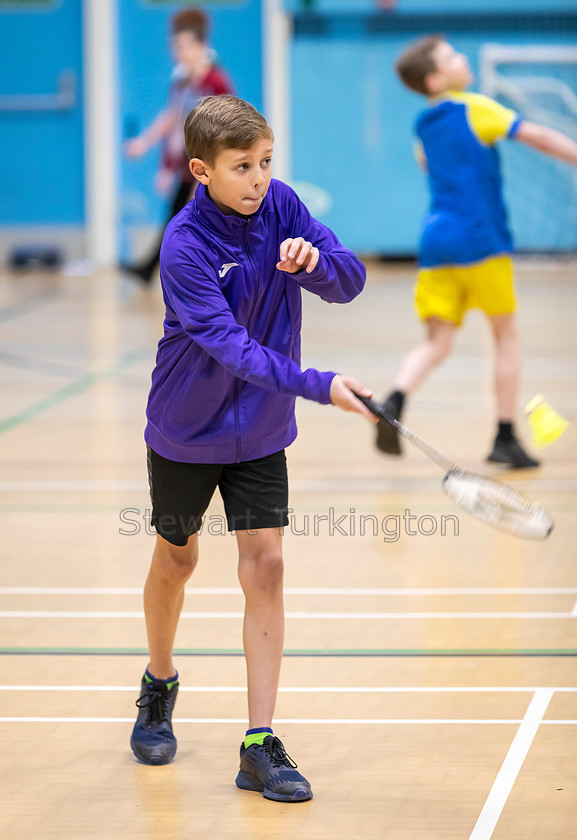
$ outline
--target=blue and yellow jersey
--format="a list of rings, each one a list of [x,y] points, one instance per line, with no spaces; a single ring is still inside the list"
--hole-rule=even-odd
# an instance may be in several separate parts
[[[420,262],[423,267],[471,264],[495,255],[512,252],[513,246],[503,199],[497,142],[502,138],[514,136],[522,122],[516,113],[483,95],[464,92],[449,92],[430,101],[428,108],[419,115],[416,126],[418,154],[428,170],[431,198],[431,205],[425,221],[420,244]]]

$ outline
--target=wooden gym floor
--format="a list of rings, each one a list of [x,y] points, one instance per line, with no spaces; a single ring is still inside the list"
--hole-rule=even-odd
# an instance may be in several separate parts
[[[406,419],[424,438],[466,467],[503,477],[545,503],[556,519],[556,531],[547,543],[523,542],[460,514],[439,490],[439,469],[407,445],[405,458],[391,461],[373,450],[371,428],[357,417],[301,400],[298,409],[301,436],[289,452],[293,517],[286,535],[286,649],[275,729],[312,783],[316,798],[307,804],[280,805],[234,788],[239,746],[245,727],[244,664],[240,647],[243,602],[236,582],[235,539],[222,533],[222,506],[215,499],[201,539],[201,561],[190,585],[177,640],[182,687],[175,713],[179,751],[173,765],[155,768],[137,764],[128,748],[139,682],[146,660],[141,591],[152,549],[142,433],[144,406],[163,314],[159,289],[143,290],[115,275],[82,276],[0,276],[0,508],[2,513],[0,593],[2,836],[40,840],[152,840],[173,838],[343,840],[567,840],[577,833],[577,493],[576,424],[544,454],[541,470],[503,473],[482,463],[493,435],[490,342],[481,316],[472,312],[458,338],[455,354],[412,399]],[[304,364],[354,375],[383,394],[404,354],[422,334],[411,307],[412,267],[373,265],[365,293],[350,306],[329,306],[305,293]],[[540,391],[569,420],[577,417],[575,378],[577,275],[576,262],[518,262],[518,288],[525,366],[520,406]]]

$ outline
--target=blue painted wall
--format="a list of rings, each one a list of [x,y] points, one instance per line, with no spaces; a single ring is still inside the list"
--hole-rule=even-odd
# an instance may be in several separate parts
[[[58,75],[63,70],[74,70],[78,85],[78,101],[74,110],[51,113],[0,111],[0,225],[38,224],[57,225],[82,224],[84,220],[81,5],[79,0],[57,0],[44,7],[31,8],[27,11],[17,11],[16,7],[0,9],[0,94],[6,96],[26,94],[51,94],[56,92]]]
[[[467,53],[475,70],[481,45],[489,41],[511,44],[575,44],[577,24],[568,14],[577,11],[577,0],[398,0],[396,13],[378,13],[378,0],[315,0],[315,15],[303,11],[305,0],[285,0],[286,6],[295,12],[291,62],[291,112],[294,179],[319,185],[333,196],[333,207],[324,218],[348,244],[364,252],[411,253],[415,250],[421,218],[428,201],[425,179],[412,159],[412,123],[423,102],[400,85],[391,67],[406,42],[433,28],[447,33],[456,46]],[[0,225],[82,225],[84,221],[81,0],[56,0],[21,12],[0,5],[0,94],[54,93],[59,71],[69,68],[75,71],[79,86],[77,107],[71,112],[36,114],[0,113]],[[119,126],[125,137],[145,127],[164,106],[171,68],[167,31],[169,18],[183,3],[148,0],[119,0]],[[547,176],[567,185],[567,207],[571,202],[571,172],[550,174],[537,154],[509,142],[503,149],[508,200],[519,246],[531,248],[577,248],[577,226],[570,215],[563,235],[550,231],[541,219],[558,217],[564,194],[549,206],[537,189]],[[262,0],[222,0],[206,4],[214,19],[212,41],[221,62],[236,83],[238,93],[262,109]],[[153,185],[158,155],[156,151],[138,161],[124,160],[119,143],[119,189],[123,230],[162,223],[167,202],[155,194]],[[535,210],[532,223],[525,210],[531,203]]]
[[[15,3],[0,8],[0,95],[55,93],[59,71],[70,68],[75,72],[78,84],[78,102],[74,111],[50,113],[0,113],[0,225],[81,225],[85,222],[82,93],[82,0],[50,0],[45,4],[32,4],[24,10]],[[167,33],[169,17],[184,5],[174,2],[153,3],[148,0],[118,0],[120,134],[130,134],[146,126],[164,106],[172,66]],[[224,0],[216,4],[205,4],[214,19],[213,44],[220,60],[235,82],[239,94],[262,108],[261,0]],[[156,224],[164,218],[165,201],[154,193],[153,182],[159,153],[153,152],[138,162],[125,161],[119,144],[120,199],[124,220],[139,225]]]
[[[423,13],[457,12],[466,14],[478,12],[513,11],[519,13],[520,9],[524,11],[534,10],[543,11],[566,10],[575,10],[575,0],[392,0],[395,11],[401,13]],[[386,3],[378,0],[284,0],[284,5],[287,10],[293,12],[309,10],[319,13],[328,13],[341,12],[358,14],[382,10]]]

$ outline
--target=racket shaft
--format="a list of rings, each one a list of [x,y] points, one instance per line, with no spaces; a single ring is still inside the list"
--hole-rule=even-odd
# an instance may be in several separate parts
[[[424,441],[410,429],[395,418],[385,409],[370,398],[366,397],[354,392],[356,397],[376,416],[384,419],[396,428],[399,433],[445,470],[448,471],[455,469],[456,465]]]

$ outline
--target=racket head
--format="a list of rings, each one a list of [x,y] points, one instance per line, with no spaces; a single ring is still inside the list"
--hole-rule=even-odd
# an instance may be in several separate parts
[[[446,473],[441,484],[444,493],[455,503],[470,514],[494,527],[525,539],[543,540],[549,537],[554,528],[554,522],[543,506],[525,495],[502,483],[459,468],[454,468]]]

